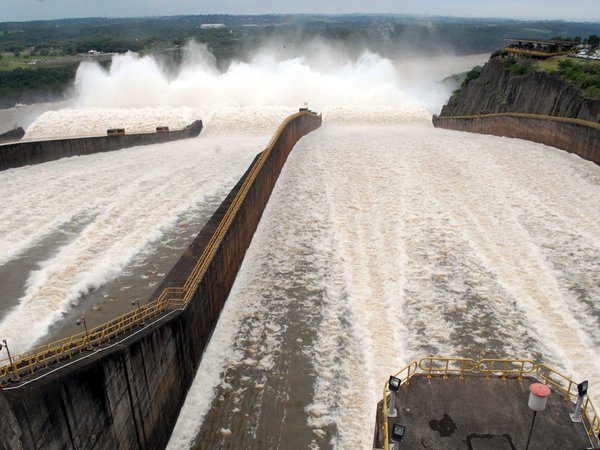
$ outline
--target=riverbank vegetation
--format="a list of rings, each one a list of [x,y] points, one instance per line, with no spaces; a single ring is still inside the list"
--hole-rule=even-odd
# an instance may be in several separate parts
[[[555,74],[560,77],[569,84],[575,86],[581,90],[586,97],[593,98],[600,98],[600,61],[596,61],[570,57],[566,56],[559,56],[543,60],[534,60],[530,58],[515,58],[509,57],[504,60],[505,68],[515,75],[528,75],[536,71],[543,71]]]
[[[156,55],[168,65],[177,65],[181,60],[181,48],[190,38],[206,44],[214,55],[220,68],[225,69],[233,59],[246,60],[259,48],[266,45],[286,58],[301,56],[307,43],[326,41],[353,57],[367,49],[392,59],[408,55],[429,56],[439,54],[470,54],[486,52],[502,46],[505,36],[525,34],[547,39],[555,35],[588,35],[598,29],[596,24],[556,22],[521,22],[497,19],[422,18],[393,15],[370,15],[354,14],[336,16],[306,15],[273,15],[251,16],[211,15],[120,19],[114,18],[97,18],[44,21],[0,23],[0,71],[2,75],[0,96],[14,98],[32,91],[63,89],[72,82],[75,68],[82,60],[91,59],[110,64],[111,54],[129,51]]]
[[[569,83],[576,86],[582,90],[587,97],[594,98],[600,98],[600,62],[596,61],[583,63],[578,63],[570,59],[559,62],[557,73]]]

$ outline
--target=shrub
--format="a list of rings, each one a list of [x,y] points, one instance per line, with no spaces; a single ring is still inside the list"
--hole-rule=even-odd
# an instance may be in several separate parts
[[[482,67],[480,66],[476,66],[468,72],[467,72],[465,80],[463,82],[461,87],[465,86],[473,80],[477,79],[480,75],[482,71]]]
[[[558,74],[571,84],[576,86],[582,90],[586,96],[596,98],[600,97],[600,65],[588,63],[584,64],[578,64],[570,60],[562,60],[558,66]]]
[[[518,76],[527,75],[534,72],[536,69],[536,65],[535,61],[529,58],[517,59],[513,58],[509,58],[503,63],[506,69],[513,74]]]
[[[508,55],[508,52],[502,49],[494,51],[491,55],[490,58],[504,57],[504,56]]]

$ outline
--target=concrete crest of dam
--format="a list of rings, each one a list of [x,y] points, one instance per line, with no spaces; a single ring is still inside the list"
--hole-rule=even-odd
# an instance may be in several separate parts
[[[68,157],[86,155],[102,152],[107,152],[137,146],[169,142],[180,139],[195,137],[199,135],[203,127],[202,121],[198,120],[181,130],[171,131],[166,127],[157,127],[156,133],[140,133],[128,134],[125,129],[119,129],[107,130],[108,136],[69,137],[69,138],[24,141],[20,140],[21,136],[14,142],[8,142],[0,146],[0,170],[4,170],[29,165],[42,163]]]

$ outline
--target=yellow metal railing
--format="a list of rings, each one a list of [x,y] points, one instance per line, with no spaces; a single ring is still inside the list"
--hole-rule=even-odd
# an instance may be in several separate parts
[[[432,378],[435,375],[441,375],[447,379],[449,374],[458,374],[460,378],[464,378],[464,374],[467,372],[471,372],[475,370],[477,366],[477,362],[473,359],[461,358],[451,358],[430,357],[419,360],[418,366],[428,378]]]
[[[159,315],[169,309],[176,309],[182,296],[182,290],[178,288],[167,288],[161,294],[158,299],[91,329],[87,332],[82,332],[32,349],[21,354],[13,355],[11,364],[8,358],[0,360],[0,383],[4,383],[10,378],[15,380],[26,374],[32,374],[38,370],[46,368],[50,365],[71,358],[88,348],[101,345],[142,323]]]
[[[536,376],[547,385],[551,386],[556,390],[562,393],[566,401],[576,400],[578,396],[577,387],[577,383],[565,375],[545,365],[541,364],[536,367]],[[582,408],[582,416],[589,424],[588,432],[591,436],[594,433],[600,433],[600,417],[596,409],[588,396],[585,401]]]
[[[436,116],[436,120],[444,120],[457,119],[461,120],[468,119],[489,118],[498,117],[508,117],[527,118],[539,120],[543,120],[566,123],[576,124],[593,128],[600,129],[600,123],[593,122],[580,119],[565,117],[536,114],[512,112],[504,112],[500,113],[495,113],[472,115],[442,116]]]
[[[394,375],[402,380],[400,385],[410,385],[411,378],[415,376],[423,376],[430,378],[436,376],[447,379],[451,374],[463,379],[466,374],[481,375],[489,379],[493,376],[499,377],[503,380],[510,378],[521,380],[526,376],[530,376],[550,386],[563,395],[565,400],[571,402],[578,398],[577,383],[567,376],[544,364],[537,364],[533,361],[522,359],[483,359],[478,361],[467,358],[437,357],[428,357],[413,361]],[[587,396],[582,406],[582,417],[587,425],[586,429],[589,436],[600,433],[600,417],[589,396]],[[383,399],[382,406],[384,449],[389,450],[390,437],[388,423],[388,398],[391,394],[388,390],[388,382],[386,382],[383,389]]]
[[[537,56],[541,57],[548,58],[556,56],[567,55],[570,51],[562,52],[546,52],[534,50],[521,49],[512,47],[504,47],[504,51],[515,54],[524,54],[532,56]]]
[[[10,379],[16,380],[24,375],[33,373],[81,353],[90,347],[99,346],[145,322],[169,310],[185,309],[192,298],[200,281],[206,272],[237,213],[255,180],[273,150],[275,144],[289,124],[298,117],[305,115],[319,117],[311,111],[303,111],[287,117],[279,127],[267,146],[251,169],[228,209],[187,279],[183,287],[171,287],[164,289],[157,299],[134,310],[91,329],[87,333],[82,332],[60,340],[34,348],[21,354],[13,355],[11,364],[8,358],[0,360],[0,387]]]
[[[499,376],[505,381],[509,376],[515,376],[516,374],[518,380],[522,380],[524,375],[528,375],[532,374],[536,367],[535,363],[531,360],[505,359],[482,359],[477,364],[475,371],[484,374],[488,380],[492,375]]]

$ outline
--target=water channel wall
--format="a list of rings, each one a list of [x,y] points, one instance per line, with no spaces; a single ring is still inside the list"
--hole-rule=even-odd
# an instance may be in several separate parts
[[[519,113],[500,113],[472,116],[433,116],[433,123],[435,127],[500,136],[523,139],[552,146],[569,152],[600,165],[600,124],[574,119]]]
[[[4,170],[29,165],[37,164],[55,160],[66,157],[86,155],[102,152],[106,152],[135,146],[161,143],[198,136],[202,129],[202,121],[198,120],[182,130],[158,132],[154,133],[122,134],[92,137],[86,137],[33,141],[23,141],[0,145],[0,170]]]
[[[25,134],[24,128],[20,127],[15,127],[15,128],[4,133],[0,134],[0,143],[15,141],[17,141],[23,138]]]
[[[163,449],[166,445],[209,340],[279,174],[292,148],[301,137],[321,126],[321,116],[304,110],[288,119],[280,128],[267,149],[257,157],[251,166],[163,282],[164,286],[180,284],[191,272],[200,254],[210,253],[206,268],[185,308],[173,310],[124,339],[86,353],[84,357],[55,367],[5,387],[0,393],[0,449]]]

